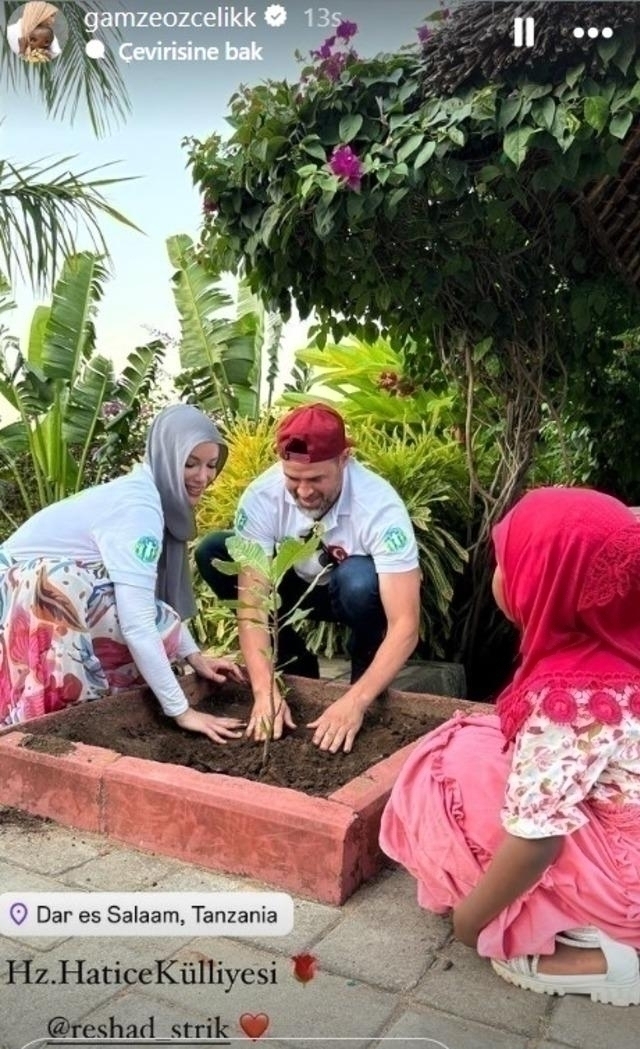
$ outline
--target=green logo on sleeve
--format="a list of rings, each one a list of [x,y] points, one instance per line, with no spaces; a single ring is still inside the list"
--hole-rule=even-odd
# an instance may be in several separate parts
[[[245,510],[241,506],[237,511],[234,524],[235,530],[237,532],[242,532],[245,528],[248,520],[248,516]]]
[[[407,547],[409,540],[403,529],[398,526],[392,526],[386,530],[383,536],[383,543],[387,552],[392,553],[398,553]]]
[[[134,546],[134,552],[139,561],[145,564],[153,564],[158,560],[160,553],[160,543],[154,536],[143,536],[137,540]]]

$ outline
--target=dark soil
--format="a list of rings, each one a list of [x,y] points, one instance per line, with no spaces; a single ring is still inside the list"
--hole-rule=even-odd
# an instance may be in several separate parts
[[[68,709],[56,722],[54,717],[46,720],[50,723],[36,726],[23,745],[52,753],[63,753],[68,740],[111,749],[120,754],[186,766],[205,773],[220,773],[295,789],[307,794],[325,797],[378,762],[437,726],[443,720],[426,712],[419,718],[394,709],[392,701],[380,700],[368,711],[351,753],[340,752],[334,755],[321,751],[311,743],[313,732],[305,725],[319,716],[323,707],[311,700],[291,694],[286,697],[298,728],[271,744],[267,769],[262,769],[263,744],[242,738],[218,746],[202,735],[180,729],[156,708],[141,707],[139,719],[130,710],[124,726],[122,713],[110,709],[108,700],[91,702]],[[197,709],[220,715],[246,719],[249,707],[246,693],[226,687],[225,694],[201,702]]]
[[[18,827],[26,831],[41,831],[52,824],[51,820],[45,817],[38,817],[22,811],[4,806],[0,806],[0,830],[4,827]]]

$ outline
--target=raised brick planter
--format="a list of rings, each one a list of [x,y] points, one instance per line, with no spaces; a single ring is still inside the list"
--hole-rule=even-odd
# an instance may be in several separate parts
[[[53,819],[61,824],[99,833],[127,844],[222,872],[240,874],[321,902],[340,905],[364,882],[377,873],[386,862],[377,842],[381,814],[399,770],[416,744],[410,744],[322,799],[296,791],[218,774],[204,773],[180,766],[123,756],[113,751],[74,743],[67,753],[47,753],[22,746],[30,730],[66,716],[63,712],[0,732],[0,803]],[[444,697],[389,692],[389,700],[398,710],[444,721],[457,710],[487,711],[490,707]],[[141,724],[157,704],[146,688],[99,700],[121,711],[122,723]],[[209,691],[207,683],[193,677],[184,684],[191,703],[198,703]],[[344,685],[322,684],[326,705],[344,692]],[[289,678],[289,684],[301,693],[319,684],[300,678]]]

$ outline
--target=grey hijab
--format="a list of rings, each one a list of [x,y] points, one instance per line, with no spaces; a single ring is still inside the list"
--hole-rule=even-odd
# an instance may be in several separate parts
[[[194,510],[188,499],[184,481],[185,464],[194,448],[203,442],[212,442],[219,446],[218,473],[222,470],[228,455],[228,449],[214,423],[193,405],[177,404],[166,408],[157,415],[150,427],[146,444],[145,461],[150,468],[161,499],[165,526],[163,547],[158,566],[157,597],[175,609],[182,619],[190,618],[196,611],[188,559],[187,542],[195,537],[196,531]]]

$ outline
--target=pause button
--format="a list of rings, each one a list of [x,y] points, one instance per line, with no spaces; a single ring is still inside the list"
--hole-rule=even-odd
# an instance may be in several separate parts
[[[514,20],[514,29],[513,33],[514,39],[514,45],[517,47],[533,47],[535,42],[534,17],[516,17]]]

